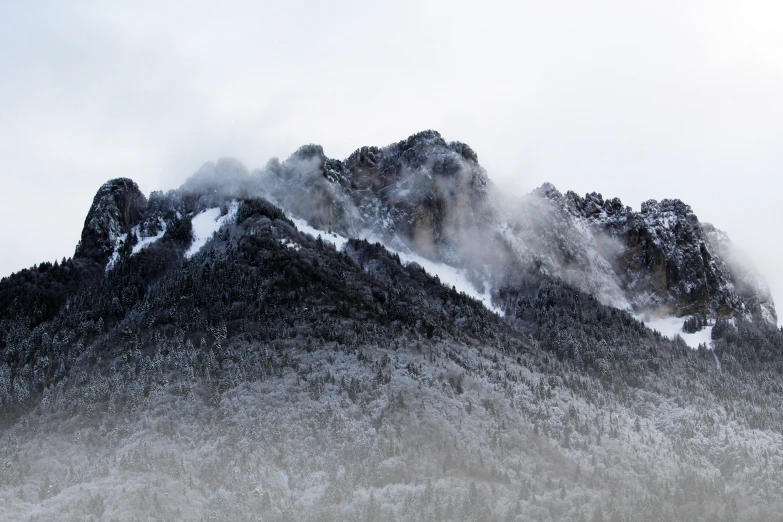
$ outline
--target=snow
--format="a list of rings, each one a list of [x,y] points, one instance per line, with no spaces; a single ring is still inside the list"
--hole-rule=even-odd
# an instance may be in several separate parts
[[[686,318],[680,318],[672,316],[668,317],[655,317],[648,314],[638,314],[636,319],[645,323],[645,325],[651,329],[659,331],[663,335],[671,339],[678,335],[685,341],[687,345],[695,349],[701,344],[705,344],[709,347],[711,343],[712,324],[695,333],[689,334],[681,331]]]
[[[297,229],[301,232],[309,234],[314,237],[321,236],[323,241],[331,243],[336,247],[339,252],[343,247],[348,241],[348,239],[334,233],[330,233],[319,230],[307,224],[307,222],[301,219],[291,218],[291,221],[295,224]]]
[[[372,243],[379,242],[391,253],[396,253],[404,264],[416,263],[432,276],[437,276],[443,285],[453,287],[459,292],[463,292],[470,297],[479,301],[489,310],[502,316],[506,315],[501,309],[493,305],[491,299],[489,285],[485,283],[481,291],[477,290],[475,286],[471,283],[467,275],[467,270],[458,268],[444,263],[431,260],[412,252],[395,249],[375,235],[372,230],[365,229],[359,235],[359,239],[364,239]]]
[[[185,254],[185,258],[189,259],[201,250],[220,228],[227,222],[234,219],[239,205],[236,201],[232,201],[229,207],[227,214],[223,216],[220,215],[220,208],[216,207],[205,210],[196,215],[192,219],[193,239],[190,247]]]
[[[107,264],[105,269],[107,272],[112,269],[115,264],[119,261],[120,255],[119,251],[121,247],[126,241],[128,237],[128,234],[123,234],[115,239],[114,251]]]
[[[778,321],[771,311],[771,305],[765,303],[761,305],[761,314],[763,319],[768,323],[773,325],[777,325]]]
[[[482,302],[487,309],[500,315],[504,315],[503,311],[492,304],[491,298],[488,290],[486,286],[480,293],[468,279],[466,270],[457,268],[446,264],[433,261],[413,253],[409,253],[397,252],[402,262],[407,264],[411,263],[415,263],[422,267],[428,273],[439,278],[442,284],[446,286],[452,286],[459,292],[463,292],[470,297]]]
[[[295,242],[293,242],[286,238],[284,238],[280,240],[280,244],[296,251],[298,251],[301,249],[301,245]]]
[[[140,229],[138,225],[133,227],[133,231],[139,239],[138,243],[133,247],[131,255],[136,254],[146,247],[157,241],[163,237],[166,231],[166,222],[159,218],[159,221],[161,228],[160,232],[154,236],[142,238],[140,233]]]
[[[461,292],[483,303],[486,308],[498,314],[503,315],[503,311],[492,304],[489,290],[485,287],[482,291],[478,291],[468,279],[466,270],[457,268],[446,264],[433,261],[413,253],[409,253],[398,251],[381,242],[388,251],[398,254],[402,262],[407,263],[415,262],[432,276],[437,276],[444,285],[455,287],[457,291]],[[292,221],[300,232],[307,233],[315,237],[321,236],[322,240],[333,244],[339,252],[349,239],[334,233],[328,233],[317,229],[309,225],[304,220],[291,217]],[[371,231],[366,231],[360,235],[359,239],[365,239],[372,242],[378,242],[378,238],[373,235]],[[288,245],[293,249],[297,246]]]

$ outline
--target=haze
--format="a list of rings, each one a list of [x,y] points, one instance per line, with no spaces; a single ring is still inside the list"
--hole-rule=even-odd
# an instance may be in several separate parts
[[[262,2],[182,3],[140,1],[125,2],[5,2],[0,7],[0,156],[4,163],[0,201],[0,277],[38,262],[72,256],[93,194],[105,180],[123,175],[135,179],[144,191],[174,188],[206,161],[234,155],[251,168],[263,166],[271,156],[286,157],[303,143],[321,143],[330,157],[344,158],[360,145],[385,145],[427,128],[438,129],[445,138],[471,144],[492,179],[507,191],[522,194],[548,180],[561,189],[615,196],[637,209],[644,199],[680,198],[691,205],[701,220],[714,223],[750,254],[771,285],[777,302],[783,304],[783,276],[777,268],[783,249],[778,235],[783,213],[778,203],[783,157],[783,34],[778,30],[783,8],[774,2],[589,2],[478,2],[470,6],[449,2]]]

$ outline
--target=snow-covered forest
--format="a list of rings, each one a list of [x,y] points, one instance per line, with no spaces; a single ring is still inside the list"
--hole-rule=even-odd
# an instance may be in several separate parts
[[[709,342],[694,348],[646,327],[622,278],[611,279],[612,288],[627,301],[614,306],[562,270],[566,258],[613,278],[612,258],[596,259],[594,246],[561,224],[550,258],[511,263],[505,258],[503,275],[479,269],[454,242],[436,240],[431,251],[414,250],[393,222],[375,230],[379,243],[348,225],[361,222],[346,200],[333,200],[313,189],[324,202],[320,217],[343,211],[347,218],[330,222],[285,212],[231,177],[218,186],[204,173],[176,192],[137,196],[131,180],[115,180],[100,189],[75,257],[17,272],[0,283],[0,520],[313,520],[706,521],[775,520],[783,510],[783,331],[762,316],[775,311],[754,282],[741,291],[728,264],[692,265],[700,250],[676,251],[680,277],[671,294],[658,298],[689,313],[686,329],[698,333],[709,327]],[[519,217],[503,234],[517,234],[507,253],[530,243],[531,231]],[[266,195],[285,204],[280,187],[302,182],[296,173],[276,180]],[[316,162],[325,174],[311,189],[349,174]],[[447,231],[450,199],[434,203]],[[708,286],[700,287],[686,276],[712,270]],[[557,217],[563,200],[549,194],[543,201]],[[652,289],[656,278],[641,271],[635,281]],[[473,152],[450,144],[451,152],[470,162]],[[444,176],[454,176],[453,164],[436,162]],[[745,306],[740,314],[723,313],[731,303]],[[458,195],[459,208],[479,208]],[[702,234],[690,216],[688,234]],[[681,233],[672,225],[662,240]],[[422,233],[414,219],[410,238]],[[272,163],[267,172],[286,168]]]

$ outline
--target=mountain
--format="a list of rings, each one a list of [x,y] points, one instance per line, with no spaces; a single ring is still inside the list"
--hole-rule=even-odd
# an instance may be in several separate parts
[[[485,280],[496,292],[512,283],[518,269],[531,270],[561,278],[609,304],[638,313],[651,311],[660,315],[699,316],[713,320],[741,315],[776,323],[776,312],[768,289],[759,276],[748,280],[749,269],[739,261],[728,238],[708,224],[702,225],[689,206],[678,200],[646,201],[636,213],[615,198],[605,202],[600,194],[588,194],[583,198],[569,191],[564,197],[550,183],[539,188],[526,201],[503,201],[491,184],[474,151],[466,144],[445,141],[436,131],[425,131],[383,148],[361,147],[344,161],[328,159],[320,146],[304,146],[283,163],[271,162],[264,171],[254,172],[258,191],[319,229],[332,230],[347,237],[374,237],[391,247],[471,270],[478,280]]]
[[[777,327],[774,305],[762,279],[720,231],[699,221],[689,207],[676,199],[645,203],[639,213],[594,193],[582,197],[545,185],[518,201],[501,196],[471,148],[427,130],[384,148],[362,147],[344,161],[328,159],[319,145],[305,145],[284,161],[275,160],[252,172],[232,158],[206,164],[177,190],[144,196],[131,179],[110,179],[96,194],[73,258],[38,265],[0,280],[0,519],[23,520],[769,520],[781,513],[783,484],[783,331]],[[677,326],[669,338],[648,327],[668,322]]]
[[[140,218],[147,205],[147,199],[141,192],[135,182],[129,179],[115,179],[103,185],[96,194],[87,216],[80,241],[76,249],[75,257],[92,259],[101,264],[105,264],[114,253],[117,241],[122,237],[126,237],[131,225],[136,223]]]

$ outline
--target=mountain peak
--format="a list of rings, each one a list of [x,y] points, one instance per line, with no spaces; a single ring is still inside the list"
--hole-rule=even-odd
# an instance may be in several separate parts
[[[708,224],[701,224],[690,206],[678,199],[648,200],[642,203],[638,213],[615,198],[605,200],[600,193],[588,193],[583,198],[569,191],[567,207],[575,218],[583,221],[592,232],[607,236],[616,244],[615,249],[608,249],[608,259],[626,292],[634,309],[666,309],[679,316],[698,315],[721,317],[739,314],[759,317],[769,322],[775,316],[768,290],[758,277],[751,276],[744,263],[735,260],[728,238]]]
[[[291,159],[300,160],[311,160],[315,158],[322,162],[327,159],[322,146],[317,144],[308,144],[300,147],[292,154]]]
[[[250,173],[234,158],[207,163],[177,190],[150,193],[148,201],[131,179],[113,179],[98,190],[85,222],[77,260],[35,266],[0,282],[0,519],[279,520],[578,520],[674,520],[770,520],[781,510],[780,456],[783,330],[776,328],[773,304],[735,254],[726,235],[704,223],[680,200],[649,201],[637,212],[594,191],[582,197],[545,183],[531,196],[510,201],[495,196],[472,148],[427,131],[385,147],[361,147],[346,160],[328,159],[319,145],[303,146],[287,160]],[[645,313],[645,307],[666,308],[666,317]],[[765,512],[752,503],[767,498]]]
[[[128,178],[116,178],[105,183],[100,187],[95,196],[85,221],[80,241],[76,249],[75,258],[90,259],[104,265],[115,250],[116,241],[124,234],[128,232],[130,226],[140,219],[147,205],[147,199],[134,181]]]
[[[549,182],[545,182],[540,186],[533,190],[533,194],[543,199],[549,200],[553,202],[558,204],[563,202],[563,195],[553,184]]]
[[[383,147],[369,146],[359,147],[345,160],[329,159],[318,145],[304,145],[281,165],[271,165],[261,191],[279,204],[317,228],[330,229],[349,236],[364,231],[395,247],[459,266],[493,262],[500,271],[507,269],[505,258],[542,267],[543,273],[559,275],[570,283],[621,308],[634,310],[663,309],[682,317],[695,314],[714,317],[746,313],[757,316],[750,289],[758,289],[757,294],[766,296],[762,283],[743,283],[740,296],[736,274],[747,272],[730,269],[701,226],[691,207],[678,199],[648,200],[636,212],[617,198],[606,198],[596,191],[580,196],[570,191],[563,194],[549,182],[533,191],[549,208],[522,209],[518,204],[511,229],[504,227],[499,207],[488,192],[489,180],[474,151],[462,142],[447,142],[437,130],[425,130]]]

